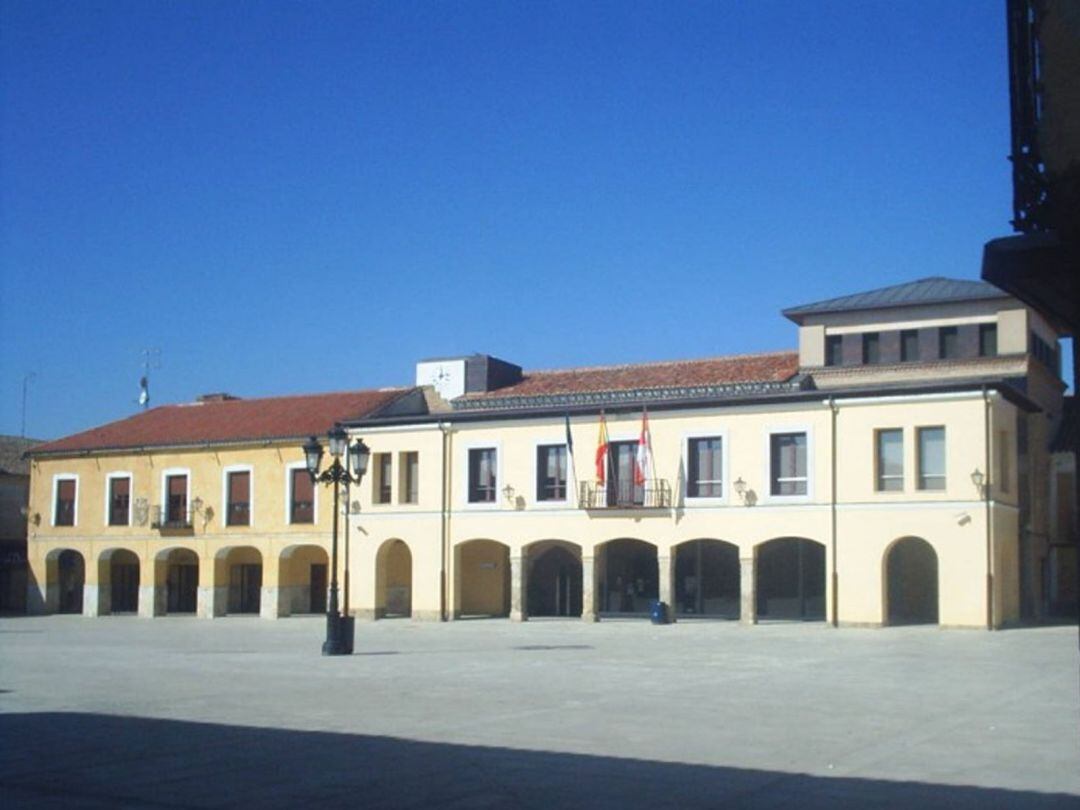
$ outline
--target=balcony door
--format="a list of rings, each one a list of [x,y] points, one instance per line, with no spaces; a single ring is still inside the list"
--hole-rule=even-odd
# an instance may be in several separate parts
[[[645,496],[645,486],[635,482],[634,470],[638,441],[610,442],[608,470],[608,486],[607,490],[608,506],[640,506],[644,504]]]

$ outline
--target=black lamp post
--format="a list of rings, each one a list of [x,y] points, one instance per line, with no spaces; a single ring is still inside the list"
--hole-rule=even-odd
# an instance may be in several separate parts
[[[358,438],[354,445],[349,446],[347,432],[339,425],[335,425],[327,434],[330,454],[333,460],[329,468],[320,473],[319,468],[323,454],[323,447],[314,435],[303,447],[307,469],[313,481],[333,485],[334,499],[333,508],[331,577],[329,601],[327,611],[326,639],[322,648],[323,655],[345,655],[353,653],[354,631],[354,618],[340,615],[338,603],[338,542],[339,494],[341,483],[359,484],[366,472],[370,454],[369,448]],[[345,466],[340,462],[343,455],[347,456]]]

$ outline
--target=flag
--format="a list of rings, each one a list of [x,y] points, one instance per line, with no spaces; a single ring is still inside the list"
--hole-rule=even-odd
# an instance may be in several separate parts
[[[598,443],[595,460],[596,466],[596,476],[598,484],[604,484],[606,480],[606,473],[608,449],[609,445],[605,416],[603,411],[600,412],[600,425]]]
[[[573,450],[573,441],[568,412],[565,416],[565,424],[566,444],[568,459],[567,471],[568,475],[568,493],[573,494],[576,490],[576,467]]]
[[[647,409],[643,409],[642,425],[635,460],[634,470],[635,484],[642,485],[652,477],[651,438],[648,425]]]

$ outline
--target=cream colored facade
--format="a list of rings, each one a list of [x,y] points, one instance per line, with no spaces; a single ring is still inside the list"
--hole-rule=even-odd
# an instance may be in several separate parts
[[[836,625],[881,626],[914,618],[950,627],[994,628],[1037,617],[1044,595],[1053,466],[1046,447],[1061,415],[1062,382],[1031,354],[1033,335],[1054,346],[1058,337],[1039,315],[1003,295],[994,299],[805,315],[799,325],[799,378],[785,389],[697,398],[675,392],[524,399],[513,407],[465,408],[437,396],[439,380],[452,379],[456,399],[474,376],[464,359],[446,376],[442,360],[420,364],[425,406],[369,416],[349,423],[372,451],[369,475],[344,499],[339,572],[349,612],[363,618],[405,616],[425,620],[507,615],[520,621],[539,614],[595,619],[646,613],[655,599],[666,603],[679,618],[724,617],[750,624],[777,619],[823,620]],[[289,470],[303,466],[299,439],[274,443],[37,456],[32,466],[30,550],[32,608],[50,612],[75,605],[71,583],[82,583],[81,610],[86,616],[115,612],[117,564],[137,566],[139,615],[193,612],[207,618],[243,611],[274,617],[320,610],[330,548],[331,492],[319,486],[313,524],[290,521]],[[962,359],[827,365],[826,340],[835,336],[942,329],[974,330],[990,324],[996,332],[994,353]],[[637,443],[648,405],[652,468],[647,486],[663,487],[663,502],[615,503],[578,498],[593,480],[601,409],[613,442]],[[165,502],[166,476],[179,471],[189,475],[189,498],[201,501],[190,530],[157,529],[134,512],[129,526],[108,526],[109,476],[130,475],[133,508]],[[801,494],[779,495],[775,436],[802,436]],[[574,447],[557,500],[543,497],[541,448],[565,446],[568,424]],[[226,526],[227,474],[246,469],[251,475],[250,526]],[[708,439],[720,460],[705,497],[696,497],[690,447]],[[52,526],[59,480],[77,478],[74,526]],[[902,470],[882,485],[881,432],[901,448]],[[476,499],[473,460],[481,455],[494,467],[484,499]],[[932,434],[944,454],[933,471],[920,457],[920,438]],[[196,576],[195,604],[177,602],[177,589]],[[81,580],[61,565],[71,568],[76,552],[85,568]]]

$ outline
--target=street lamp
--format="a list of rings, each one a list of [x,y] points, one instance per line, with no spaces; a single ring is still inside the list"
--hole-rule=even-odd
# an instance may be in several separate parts
[[[323,447],[314,435],[303,447],[307,469],[313,483],[318,482],[333,485],[334,498],[333,511],[331,577],[329,602],[327,609],[326,639],[322,647],[322,655],[344,655],[353,653],[354,631],[354,617],[340,615],[338,604],[338,541],[339,495],[341,483],[359,484],[367,470],[370,450],[360,438],[350,447],[346,431],[339,425],[335,425],[327,434],[328,444],[333,463],[320,474],[319,469],[323,454]],[[346,464],[342,465],[340,458],[346,454]]]

